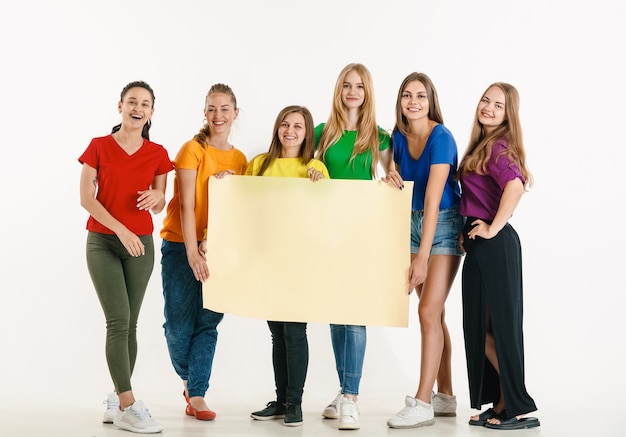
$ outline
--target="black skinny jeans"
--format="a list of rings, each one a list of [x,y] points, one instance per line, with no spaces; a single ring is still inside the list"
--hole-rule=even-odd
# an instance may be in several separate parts
[[[278,403],[284,403],[301,404],[304,386],[307,372],[309,356],[308,343],[306,331],[307,324],[296,322],[282,322],[268,321],[268,325],[272,335],[272,354],[276,391],[276,398]]]

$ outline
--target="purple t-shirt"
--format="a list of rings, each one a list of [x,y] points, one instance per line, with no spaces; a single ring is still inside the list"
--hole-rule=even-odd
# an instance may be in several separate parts
[[[502,154],[508,147],[504,138],[494,142],[491,155],[485,169],[485,173],[481,175],[475,172],[462,175],[460,179],[462,191],[459,209],[462,216],[473,217],[488,220],[493,220],[498,210],[502,194],[507,183],[518,177],[524,184],[525,180],[516,163],[510,161],[507,156]]]

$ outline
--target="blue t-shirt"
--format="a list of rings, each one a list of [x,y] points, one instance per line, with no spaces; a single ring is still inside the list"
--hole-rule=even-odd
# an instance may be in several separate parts
[[[399,131],[394,131],[393,136],[394,162],[398,164],[401,177],[405,180],[414,182],[412,206],[413,211],[423,210],[427,183],[430,172],[430,166],[436,164],[450,164],[450,170],[439,207],[440,210],[450,208],[458,204],[460,197],[460,184],[454,178],[458,163],[457,145],[450,131],[443,124],[438,124],[433,129],[427,141],[421,156],[416,160],[410,155],[406,137]]]

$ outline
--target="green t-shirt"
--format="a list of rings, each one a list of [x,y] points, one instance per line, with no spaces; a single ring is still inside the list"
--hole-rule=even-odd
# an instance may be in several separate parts
[[[370,180],[374,177],[371,172],[372,154],[369,150],[363,153],[358,154],[351,160],[352,153],[356,139],[357,131],[350,131],[346,130],[336,143],[328,148],[324,158],[324,162],[330,174],[330,178],[337,179],[350,179]],[[385,150],[390,146],[390,137],[383,129],[379,128],[380,151]],[[317,148],[325,124],[324,122],[315,127],[315,143]]]

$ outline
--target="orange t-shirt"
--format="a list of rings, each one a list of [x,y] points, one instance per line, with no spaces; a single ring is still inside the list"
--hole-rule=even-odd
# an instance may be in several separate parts
[[[223,150],[210,146],[203,146],[195,140],[190,140],[182,146],[173,162],[176,170],[185,169],[197,171],[195,187],[195,211],[196,232],[198,241],[206,238],[205,233],[208,223],[208,182],[210,177],[222,171],[231,170],[240,175],[245,172],[247,165],[247,158],[241,151],[235,148],[228,150]],[[167,212],[163,222],[163,227],[160,233],[161,238],[173,242],[184,242],[181,222],[179,186],[175,176],[173,196],[167,207]]]

